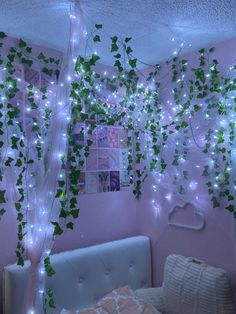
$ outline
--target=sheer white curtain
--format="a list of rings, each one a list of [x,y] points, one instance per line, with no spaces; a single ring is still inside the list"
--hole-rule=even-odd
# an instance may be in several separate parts
[[[43,313],[43,298],[45,291],[45,274],[43,264],[44,258],[49,255],[52,248],[54,239],[53,232],[54,228],[50,221],[58,221],[60,207],[58,201],[54,200],[57,187],[57,180],[64,174],[60,173],[61,167],[61,158],[66,152],[67,140],[66,136],[68,123],[70,119],[70,102],[69,98],[71,79],[73,81],[75,60],[78,54],[81,41],[83,39],[84,31],[80,6],[77,0],[71,7],[70,22],[70,41],[68,47],[67,53],[64,58],[58,83],[54,88],[51,88],[51,99],[50,99],[53,118],[52,118],[46,142],[44,143],[43,156],[42,160],[35,161],[34,165],[36,174],[35,181],[35,187],[32,193],[30,193],[28,200],[27,232],[25,244],[31,264],[29,272],[26,306],[26,313]],[[45,171],[45,161],[47,166]]]

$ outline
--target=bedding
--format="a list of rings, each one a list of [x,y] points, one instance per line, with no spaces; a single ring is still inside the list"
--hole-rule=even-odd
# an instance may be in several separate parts
[[[140,299],[134,294],[133,290],[128,287],[129,286],[125,286],[114,290],[101,299],[98,303],[91,307],[83,310],[72,311],[63,309],[60,314],[98,314],[96,313],[105,314],[162,314],[156,310],[152,305]]]

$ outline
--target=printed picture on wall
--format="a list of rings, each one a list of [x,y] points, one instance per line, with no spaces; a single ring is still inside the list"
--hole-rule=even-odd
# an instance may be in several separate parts
[[[89,136],[86,132],[87,123],[94,123],[90,122],[85,123],[81,122],[75,127],[75,140],[77,144],[85,145],[88,139],[94,141],[91,147],[89,156],[85,159],[85,167],[81,170],[83,170],[80,180],[80,193],[94,193],[124,190],[130,186],[129,182],[130,178],[126,170],[128,166],[128,151],[126,143],[127,139],[127,131],[117,127],[97,126]],[[124,142],[120,143],[121,138]]]
[[[99,149],[98,152],[98,170],[109,170],[110,167],[109,162],[109,150],[107,149]]]
[[[89,170],[98,170],[98,150],[93,148],[90,149],[90,153],[89,155],[86,159],[86,169]]]
[[[109,172],[100,172],[98,173],[99,185],[99,192],[109,192],[110,190],[110,183]]]
[[[119,151],[118,149],[108,149],[107,152],[108,150],[109,160],[109,169],[112,170],[119,170],[120,168]]]
[[[110,191],[119,191],[120,189],[120,180],[119,171],[111,171],[110,174]]]
[[[92,143],[91,147],[95,147],[99,146],[97,144],[97,128],[95,128],[92,130],[92,134],[89,134],[87,131],[85,134],[85,138],[86,142],[87,140],[91,140],[92,142]],[[89,122],[90,123],[85,125],[87,126],[91,126],[92,122]]]
[[[93,193],[97,193],[99,192],[98,177],[98,173],[96,172],[87,172],[86,175],[86,192],[89,194]]]
[[[128,136],[127,130],[126,130],[122,128],[120,129],[119,130],[119,147],[122,148],[127,148],[127,144]]]
[[[119,154],[119,150],[115,149],[99,149],[98,152],[98,169],[101,170],[119,170],[120,168]]]
[[[119,150],[120,154],[120,169],[122,170],[126,170],[128,166],[128,149],[123,149],[125,148]]]
[[[99,126],[97,129],[97,141],[98,147],[108,147],[108,133],[107,129],[109,128],[103,126]]]
[[[120,172],[120,183],[121,189],[125,189],[129,187],[130,185],[130,175],[129,175],[127,170],[124,170]]]
[[[79,194],[84,194],[86,192],[85,177],[85,172],[81,172],[80,174],[78,187],[79,189]]]
[[[119,146],[119,129],[117,128],[109,127],[108,130],[108,146],[112,148],[118,148]]]
[[[84,147],[84,136],[85,128],[85,124],[82,124],[80,123],[76,125],[74,132],[74,139],[75,143],[79,145],[83,145]]]

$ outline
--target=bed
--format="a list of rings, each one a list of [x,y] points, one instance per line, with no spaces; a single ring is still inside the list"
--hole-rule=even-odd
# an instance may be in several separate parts
[[[95,303],[106,294],[116,288],[128,285],[133,289],[151,287],[151,263],[150,242],[148,237],[144,236],[133,237],[69,251],[64,252],[57,254],[51,256],[51,262],[57,274],[51,278],[47,278],[47,287],[53,289],[55,295],[54,299],[57,307],[56,310],[49,310],[48,313],[52,314],[59,313],[64,308],[75,309],[79,309],[87,307]],[[29,266],[27,261],[24,267],[20,267],[15,264],[4,267],[4,305],[4,314],[24,314],[24,301],[27,282],[27,277]]]

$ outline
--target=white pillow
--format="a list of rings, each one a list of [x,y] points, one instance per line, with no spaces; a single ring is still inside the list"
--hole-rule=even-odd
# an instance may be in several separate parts
[[[236,312],[235,306],[233,300],[233,292],[231,287],[229,278],[225,270],[207,265],[205,262],[190,257],[186,257],[179,255],[168,255],[165,266],[163,287],[162,285],[163,292],[162,296],[164,308],[163,313],[174,314],[235,314]]]

